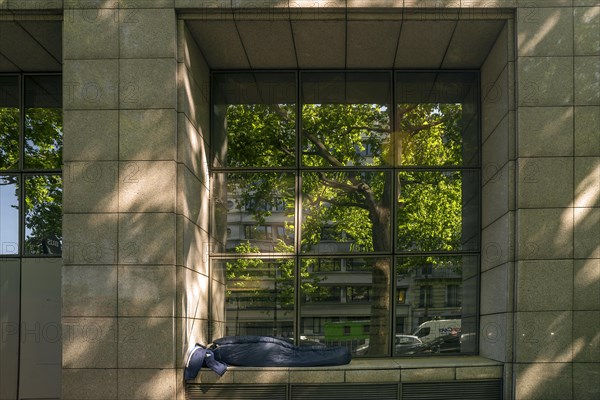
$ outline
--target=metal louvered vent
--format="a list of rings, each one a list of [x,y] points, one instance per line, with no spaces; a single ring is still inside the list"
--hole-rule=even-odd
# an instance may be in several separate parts
[[[464,381],[442,382],[407,383],[402,385],[402,400],[502,400],[502,380],[491,380],[489,381]]]
[[[291,400],[396,400],[398,397],[398,384],[324,384],[320,385],[291,385]]]
[[[228,400],[286,400],[286,394],[287,390],[286,385],[249,385],[237,384],[233,385],[227,384],[188,384],[186,387],[186,400],[202,400],[209,399]]]

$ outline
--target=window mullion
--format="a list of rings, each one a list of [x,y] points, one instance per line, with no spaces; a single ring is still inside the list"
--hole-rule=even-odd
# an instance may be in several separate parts
[[[294,310],[294,324],[293,328],[294,334],[294,340],[296,344],[300,344],[301,318],[301,289],[302,285],[301,278],[301,268],[302,270],[301,260],[299,256],[301,248],[302,220],[302,183],[300,170],[301,162],[301,146],[302,108],[300,94],[300,74],[297,70],[296,75],[296,85],[295,89],[296,101],[296,129],[295,164],[296,168],[295,179],[295,238],[294,242],[295,280],[294,301],[295,305]]]
[[[19,181],[19,195],[18,199],[19,215],[19,225],[18,229],[19,245],[19,255],[22,256],[25,254],[25,197],[24,183],[25,179],[23,175],[24,166],[25,144],[24,136],[25,138],[25,91],[23,74],[19,75],[19,92],[20,96],[19,101],[19,144],[18,149],[19,153],[18,157]]]

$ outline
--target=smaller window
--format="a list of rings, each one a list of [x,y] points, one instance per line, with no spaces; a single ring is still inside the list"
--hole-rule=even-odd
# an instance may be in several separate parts
[[[321,286],[317,288],[313,292],[306,296],[306,303],[317,303],[321,302],[326,303],[341,303],[341,290],[342,290],[340,286]]]
[[[369,302],[369,286],[348,286],[346,289],[346,302]]]
[[[433,305],[432,292],[432,286],[428,285],[425,285],[420,287],[419,307],[432,307]]]
[[[406,298],[407,288],[398,288],[398,304],[405,304],[406,300]]]
[[[405,318],[403,317],[397,317],[396,320],[396,332],[397,334],[401,334],[405,332]]]
[[[432,275],[433,271],[432,265],[430,264],[426,264],[428,265],[423,265],[421,268],[421,275],[425,276],[428,275]]]
[[[460,286],[458,285],[449,285],[447,286],[446,297],[446,306],[449,307],[460,307],[461,305],[460,294]]]

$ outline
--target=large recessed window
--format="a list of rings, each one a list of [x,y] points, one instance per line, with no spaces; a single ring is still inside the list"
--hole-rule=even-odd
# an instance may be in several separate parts
[[[213,156],[211,168],[213,192],[211,264],[213,276],[223,287],[212,291],[225,299],[223,322],[226,335],[271,335],[287,337],[301,345],[319,343],[347,346],[355,355],[371,357],[475,352],[480,230],[480,187],[478,77],[477,72],[321,71],[265,72],[213,73]],[[419,339],[405,337],[419,332]]]
[[[22,255],[26,256],[61,255],[62,165],[62,92],[60,75],[23,74],[25,75],[0,75],[0,255]]]

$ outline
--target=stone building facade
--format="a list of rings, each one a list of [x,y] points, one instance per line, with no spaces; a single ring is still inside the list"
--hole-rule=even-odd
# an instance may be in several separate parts
[[[211,219],[210,140],[210,75],[212,70],[292,69],[477,69],[481,75],[481,268],[479,278],[479,356],[418,359],[357,359],[348,366],[323,369],[233,368],[221,378],[204,371],[194,383],[234,385],[242,390],[251,384],[290,387],[315,384],[355,385],[502,380],[502,399],[591,399],[600,396],[600,4],[595,0],[371,0],[259,0],[255,1],[189,0],[0,0],[0,73],[60,72],[63,80],[64,139],[63,166],[63,264],[52,262],[60,278],[44,277],[43,281],[60,286],[62,328],[60,368],[44,370],[29,352],[32,370],[17,369],[26,347],[19,353],[4,343],[15,338],[3,329],[2,398],[53,398],[76,399],[185,399],[183,368],[186,354],[194,343],[208,343],[223,321],[224,290],[209,271]],[[28,259],[2,257],[3,297],[9,292],[4,283],[8,268],[25,268]],[[33,371],[50,371],[51,382],[36,384]],[[25,44],[33,36],[37,47]]]

